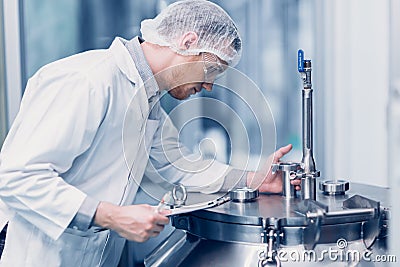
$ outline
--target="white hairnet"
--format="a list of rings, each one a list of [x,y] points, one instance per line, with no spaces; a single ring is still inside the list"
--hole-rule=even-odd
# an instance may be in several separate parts
[[[226,62],[231,66],[236,65],[240,58],[242,47],[241,40],[236,25],[227,13],[219,6],[211,2],[203,0],[190,0],[186,1],[179,1],[172,4],[167,7],[157,16],[153,19],[148,19],[141,22],[141,32],[144,40],[161,46],[167,46],[182,55],[197,55],[203,52],[213,53]],[[187,32],[195,32],[199,37],[197,45],[186,50],[179,49],[179,38]]]

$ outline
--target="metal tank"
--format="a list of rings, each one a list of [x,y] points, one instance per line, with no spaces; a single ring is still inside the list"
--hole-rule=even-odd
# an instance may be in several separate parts
[[[268,194],[262,194],[252,202],[242,202],[230,201],[217,207],[174,216],[171,222],[176,229],[150,256],[145,259],[145,266],[239,266],[268,266],[272,264],[278,266],[319,266],[324,263],[333,266],[355,266],[350,264],[360,262],[366,266],[375,266],[371,261],[378,255],[384,255],[386,248],[386,238],[388,214],[388,189],[352,183],[350,191],[343,195],[325,195],[322,191],[317,193],[317,201],[308,200],[304,201],[299,198],[286,198],[280,195]],[[378,199],[382,202],[373,201]]]
[[[390,210],[388,189],[374,186],[348,182],[344,180],[320,181],[317,188],[317,177],[321,176],[316,167],[313,155],[311,60],[304,60],[304,51],[298,50],[298,68],[303,81],[302,97],[303,157],[301,162],[281,162],[272,166],[272,171],[281,171],[283,182],[282,194],[260,194],[256,191],[246,188],[238,189],[221,198],[217,206],[172,216],[172,225],[177,229],[145,259],[145,266],[185,267],[218,266],[224,267],[271,266],[386,266],[387,262],[396,260],[395,255],[387,255],[387,235]],[[301,179],[301,192],[296,192],[290,183],[291,179]],[[198,201],[205,195],[191,193],[191,198]]]

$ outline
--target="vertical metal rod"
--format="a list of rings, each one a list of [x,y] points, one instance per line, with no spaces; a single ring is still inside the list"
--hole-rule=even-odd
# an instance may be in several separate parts
[[[305,177],[302,178],[302,182],[301,186],[302,190],[302,195],[303,199],[316,199],[316,168],[314,159],[313,154],[313,122],[312,91],[313,93],[311,78],[311,60],[303,60],[301,74],[303,79],[302,102],[302,117],[303,141],[303,156],[302,161]]]
[[[315,172],[315,162],[313,156],[313,123],[312,119],[313,115],[312,110],[312,94],[313,90],[311,86],[311,60],[305,60],[304,65],[304,71],[305,75],[304,82],[304,87],[302,91],[302,117],[303,139],[303,155],[302,162],[304,165],[304,170],[306,174],[310,174]]]
[[[272,168],[276,171],[279,170],[282,172],[282,195],[286,198],[295,198],[296,194],[295,187],[291,184],[291,180],[295,178],[296,178],[298,172],[301,168],[300,169],[301,164],[300,163],[290,162],[281,162],[277,164]]]

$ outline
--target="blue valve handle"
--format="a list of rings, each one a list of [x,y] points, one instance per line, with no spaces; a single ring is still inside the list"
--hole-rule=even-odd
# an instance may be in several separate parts
[[[299,51],[298,49],[298,71],[300,72],[304,72],[304,51],[300,49]]]

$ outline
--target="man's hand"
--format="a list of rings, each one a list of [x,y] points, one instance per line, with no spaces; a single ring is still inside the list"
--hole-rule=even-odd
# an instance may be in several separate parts
[[[164,229],[164,225],[168,224],[169,220],[165,215],[169,213],[169,211],[164,211],[158,212],[156,207],[144,204],[140,205],[118,206],[105,202],[100,202],[95,215],[94,222],[98,225],[116,231],[120,236],[132,241],[143,242],[147,240],[151,237],[155,237]]]
[[[260,192],[265,192],[278,193],[282,192],[282,172],[278,171],[272,174],[271,168],[273,163],[278,163],[281,158],[285,155],[292,149],[292,145],[290,144],[277,150],[274,154],[270,156],[265,164],[261,170],[254,172],[250,172],[247,177],[247,183],[248,187],[253,188],[258,188]],[[290,182],[294,185],[296,190],[300,190],[300,185],[301,181],[297,179]]]

